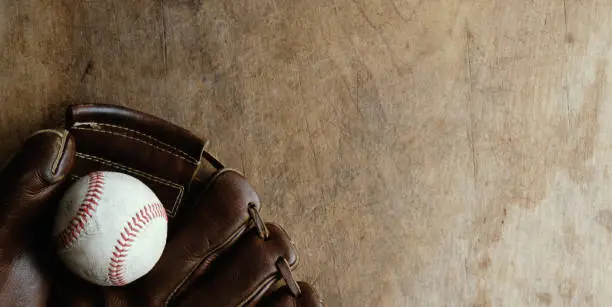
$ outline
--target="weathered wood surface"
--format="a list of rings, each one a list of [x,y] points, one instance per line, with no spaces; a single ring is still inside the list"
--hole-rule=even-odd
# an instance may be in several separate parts
[[[230,165],[244,170],[263,197],[265,217],[286,225],[302,252],[300,277],[315,284],[331,306],[607,306],[612,299],[612,193],[609,167],[612,161],[612,98],[608,75],[612,49],[612,4],[606,1],[584,0],[547,1],[371,0],[146,1],[0,0],[0,156],[5,157],[32,131],[56,123],[70,102],[105,102],[141,109],[186,127],[212,141],[211,149]]]

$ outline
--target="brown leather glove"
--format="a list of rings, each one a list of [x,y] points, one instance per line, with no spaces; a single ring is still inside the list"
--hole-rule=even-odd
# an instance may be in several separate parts
[[[2,263],[8,270],[0,273],[0,278],[4,278],[1,297],[6,303],[1,306],[28,305],[44,302],[46,290],[51,281],[49,304],[56,306],[238,306],[258,304],[264,306],[322,306],[319,298],[308,284],[294,282],[291,271],[297,263],[297,253],[287,234],[279,226],[263,223],[259,215],[259,200],[256,193],[240,173],[226,168],[204,150],[205,142],[182,129],[156,118],[127,109],[104,105],[82,105],[69,108],[66,125],[70,133],[45,132],[29,140],[22,151],[0,176],[0,181],[13,189],[1,190],[2,207],[7,209],[5,226],[14,234],[14,227],[28,228],[36,224],[26,241],[17,235],[0,242],[0,247],[11,251]],[[165,205],[170,220],[167,246],[162,257],[151,273],[130,285],[119,288],[93,286],[68,273],[57,260],[50,248],[49,217],[55,209],[57,196],[70,181],[96,170],[120,171],[139,178],[153,189]],[[25,177],[21,183],[10,185],[10,179],[20,175]],[[26,174],[51,174],[43,181]],[[47,159],[39,154],[49,151]],[[32,242],[23,246],[14,242]],[[286,286],[277,288],[281,280]],[[59,136],[50,142],[50,135]],[[44,213],[45,220],[37,217]],[[37,160],[52,161],[46,164]],[[43,169],[33,169],[29,164]]]
[[[48,216],[52,211],[63,182],[73,163],[75,150],[73,141],[68,135],[67,131],[48,130],[39,132],[28,139],[21,149],[0,173],[0,306],[45,306],[50,285],[49,272],[50,264],[45,256],[47,243],[44,232],[50,228],[52,220]]]

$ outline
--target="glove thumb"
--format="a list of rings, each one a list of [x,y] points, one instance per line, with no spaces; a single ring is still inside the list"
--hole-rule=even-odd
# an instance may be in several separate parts
[[[6,229],[14,230],[14,226],[21,224],[27,219],[42,212],[60,187],[72,166],[75,158],[75,148],[74,141],[66,130],[43,130],[34,134],[24,143],[22,147],[0,173],[0,225]]]

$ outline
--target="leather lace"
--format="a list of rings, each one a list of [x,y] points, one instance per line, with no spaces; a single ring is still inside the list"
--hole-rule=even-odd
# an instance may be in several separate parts
[[[294,297],[299,297],[301,294],[301,290],[298,284],[295,280],[292,274],[288,261],[283,257],[279,257],[275,265],[285,283],[291,292]],[[248,206],[248,210],[251,220],[253,221],[258,233],[259,237],[263,240],[267,240],[269,237],[269,231],[259,213],[255,204],[251,202]]]

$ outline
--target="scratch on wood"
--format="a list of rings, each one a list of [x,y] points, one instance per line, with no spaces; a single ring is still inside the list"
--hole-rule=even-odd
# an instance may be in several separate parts
[[[361,109],[359,105],[359,96],[360,86],[359,82],[353,87],[350,86],[339,65],[329,56],[331,62],[334,67],[342,76],[342,81],[345,86],[347,92],[349,96],[350,103],[353,104],[361,119],[364,121],[367,120]],[[364,58],[366,56],[356,46],[346,28],[339,21],[338,25],[340,29],[344,36],[348,38],[354,48],[353,49],[357,55],[356,59]],[[329,39],[324,37],[324,38],[329,45],[333,44]],[[360,79],[359,70],[356,74],[357,79]],[[364,62],[358,61],[361,65],[365,66]]]
[[[466,55],[467,61],[468,75],[468,79],[470,91],[471,91],[473,87],[472,73],[472,69],[471,48],[471,43],[472,35],[468,28],[466,27],[465,31],[466,35]]]
[[[567,36],[568,30],[568,26],[567,9],[566,0],[563,0],[563,9],[564,17],[565,33]]]
[[[354,58],[361,59],[366,58],[366,56],[356,45],[352,38],[352,37],[347,30],[342,24],[343,23],[339,23],[339,27],[342,32],[344,35],[344,36],[348,38],[357,56],[357,57]]]
[[[400,18],[401,19],[406,23],[407,23],[411,20],[410,19],[403,15],[400,11],[397,5],[394,0],[388,0],[390,1],[395,12]]]
[[[569,91],[569,86],[567,83],[567,73],[565,73],[565,84],[564,89],[566,101],[566,112],[567,122],[568,128],[571,128],[571,112],[570,108]]]
[[[417,9],[422,5],[423,0],[419,0],[412,8],[412,13],[407,16],[401,13],[398,7],[396,2],[394,0],[390,0],[393,6],[393,8],[397,15],[399,15],[402,20],[407,23],[408,22],[412,20],[416,14]]]
[[[569,95],[569,91],[568,76],[566,71],[564,74],[565,84],[564,88],[566,101],[566,113],[568,129],[569,127],[571,130],[571,113]],[[569,36],[568,28],[568,24],[567,9],[566,0],[563,0],[564,27],[565,37]]]
[[[362,111],[360,106],[359,105],[360,94],[361,92],[362,86],[362,82],[359,81],[362,79],[361,72],[359,69],[356,73],[356,79],[355,86],[354,90],[355,90],[353,102],[359,113],[363,121],[366,121],[366,118]]]
[[[80,81],[83,82],[86,77],[86,76],[91,74],[94,68],[94,62],[93,60],[89,60],[84,71],[81,76]]]
[[[310,146],[313,156],[315,169],[317,173],[317,175],[320,179],[320,175],[318,166],[318,162],[319,160],[318,155],[315,149],[313,137],[312,133],[309,126],[308,121],[306,118],[304,118],[305,124],[309,139]]]
[[[358,103],[358,90],[359,92],[358,84],[355,88],[355,93],[351,93],[353,94],[351,95],[350,87],[349,89],[348,85],[345,80],[343,76],[343,83],[344,81],[346,88],[347,86],[347,92],[349,93],[350,99],[351,102],[354,106],[360,117],[362,121],[365,121],[366,119]]]
[[[387,39],[380,32],[379,27],[374,24],[369,18],[361,5],[354,0],[351,0],[357,8],[361,16],[363,17],[370,27],[376,30],[377,34],[383,42],[385,50],[389,53],[389,57],[391,61],[391,63],[394,67],[397,72],[400,76],[403,75],[402,71],[399,66],[395,57],[390,47]],[[391,0],[395,8],[395,3]],[[398,12],[399,15],[399,11]]]
[[[473,118],[471,102],[469,100],[468,102],[468,108],[469,108],[468,112],[470,113],[469,118],[469,132],[468,134],[471,152],[472,157],[473,175],[474,184],[475,188],[478,188],[478,166],[476,156],[475,144],[474,139],[474,126],[473,122],[474,122]]]
[[[241,170],[244,175],[248,177],[248,176],[246,168],[245,155],[244,151],[242,151],[241,158],[241,164],[242,168]]]
[[[365,117],[360,108],[357,101],[358,97],[358,90],[356,87],[355,92],[351,92],[351,88],[344,74],[337,63],[332,59],[330,58],[329,60],[332,65],[338,72],[341,76],[341,80],[343,84],[347,94],[348,94],[350,102],[353,104],[361,119],[365,121]]]
[[[161,12],[161,19],[162,25],[161,38],[162,54],[165,71],[167,75],[168,70],[167,55],[167,34],[166,13],[165,0],[161,0],[160,2]]]
[[[474,185],[475,189],[478,189],[478,166],[477,162],[475,145],[474,136],[474,118],[472,107],[471,94],[473,89],[472,68],[471,49],[471,45],[472,35],[466,25],[465,31],[466,35],[466,57],[468,72],[468,80],[469,84],[468,89],[468,96],[467,100],[469,116],[468,138],[469,140],[472,159]]]
[[[384,35],[381,34],[380,36],[382,41],[384,42],[384,46],[386,50],[389,54],[389,57],[391,61],[392,66],[394,67],[398,74],[398,75],[402,76],[403,74],[402,70],[401,70],[399,64],[398,66],[397,60],[391,49],[387,40]]]
[[[361,16],[364,18],[371,28],[378,30],[378,27],[374,25],[374,24],[369,18],[361,5],[355,0],[350,0],[354,3],[358,10]]]

